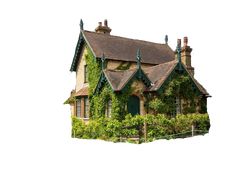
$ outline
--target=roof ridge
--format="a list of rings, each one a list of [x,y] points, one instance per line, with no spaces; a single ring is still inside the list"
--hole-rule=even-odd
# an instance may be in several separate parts
[[[118,72],[125,72],[137,70],[137,68],[130,68],[132,69],[123,70],[109,69],[105,69],[104,71]]]
[[[145,68],[142,68],[144,71],[147,70],[154,68],[161,67],[161,66],[173,63],[178,63],[178,61],[176,60],[171,60],[173,61],[168,61],[164,63],[159,64]]]
[[[98,35],[104,36],[107,37],[116,38],[120,38],[130,40],[138,41],[147,43],[161,45],[165,46],[169,46],[170,47],[168,44],[164,43],[158,43],[150,41],[138,39],[131,38],[119,36],[109,34],[109,35],[101,33],[97,33],[92,31],[85,30],[82,32],[87,32],[92,33]]]

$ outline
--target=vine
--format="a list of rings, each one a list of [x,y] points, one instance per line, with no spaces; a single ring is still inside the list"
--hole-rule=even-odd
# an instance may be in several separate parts
[[[156,95],[158,96],[151,100],[150,101],[148,105],[148,108],[154,111],[154,113],[164,113],[168,115],[173,116],[176,110],[176,104],[175,102],[177,97],[183,101],[181,105],[183,114],[199,112],[202,113],[206,113],[206,104],[204,104],[205,99],[200,97],[199,91],[198,91],[189,75],[186,73],[181,73],[174,72],[173,74],[167,83],[160,89],[164,90]],[[200,110],[197,110],[198,105]]]
[[[88,79],[89,83],[89,87],[90,111],[90,118],[94,118],[105,117],[105,111],[108,100],[111,99],[112,103],[112,108],[111,117],[115,119],[121,120],[124,119],[125,115],[127,114],[126,105],[128,101],[129,96],[131,93],[131,88],[129,85],[126,89],[125,92],[114,93],[114,92],[108,83],[105,84],[102,89],[100,93],[95,95],[93,94],[97,84],[98,84],[99,79],[101,72],[101,64],[99,60],[96,60],[91,51],[87,46],[86,48],[88,52],[88,53],[85,57],[86,63],[88,67],[88,72],[89,74]]]
[[[121,64],[115,69],[120,70],[128,70],[130,68],[131,64],[130,62],[121,62]]]

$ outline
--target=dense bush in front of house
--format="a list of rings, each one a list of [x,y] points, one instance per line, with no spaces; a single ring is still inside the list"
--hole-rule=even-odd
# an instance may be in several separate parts
[[[194,135],[202,135],[208,133],[210,126],[210,122],[208,114],[185,114],[187,115],[180,114],[175,117],[177,118],[170,118],[164,115],[164,114],[140,116],[141,115],[131,116],[129,113],[124,120],[120,121],[116,119],[108,118],[103,118],[93,119],[86,123],[82,120],[72,116],[72,137],[84,139],[99,139],[116,142],[123,141],[142,143],[143,142],[149,142],[158,139],[162,139],[181,138],[188,137]]]

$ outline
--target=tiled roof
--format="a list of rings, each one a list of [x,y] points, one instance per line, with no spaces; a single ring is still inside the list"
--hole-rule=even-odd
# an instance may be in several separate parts
[[[133,69],[121,71],[111,70],[105,70],[104,73],[108,81],[112,87],[114,91],[119,91],[123,89],[124,87],[132,77],[133,77],[137,70],[136,68]]]
[[[74,96],[76,97],[77,96],[88,96],[89,90],[88,92],[88,87],[84,87],[82,88],[78,91],[76,92]]]
[[[148,90],[145,91],[157,91],[162,85],[175,68],[179,61],[175,60],[166,63],[143,69],[144,74],[145,74],[152,83],[152,86],[146,89]],[[122,90],[125,86],[133,77],[136,73],[138,69],[134,68],[135,69],[123,70],[125,71],[111,70],[104,70],[104,73],[109,83],[114,91],[118,91]],[[182,65],[188,73],[191,78],[201,93],[207,96],[209,96],[209,95],[205,88],[193,77],[191,75],[185,67],[186,66]]]
[[[159,64],[167,62],[174,60],[174,53],[172,49],[167,45],[169,44],[161,44],[150,42],[140,40],[132,39],[121,37],[110,35],[98,33],[87,31],[83,31],[83,34],[87,43],[97,58],[101,58],[103,53],[105,54],[106,58],[111,59],[125,61],[131,61],[136,62],[136,55],[137,49],[140,49],[142,54],[142,63],[157,64]]]
[[[177,64],[179,62],[176,60],[162,64],[154,66],[149,68],[144,69],[143,68],[144,72],[151,81],[153,84],[149,91],[153,91],[158,90],[163,83],[167,78],[169,75],[173,70]]]

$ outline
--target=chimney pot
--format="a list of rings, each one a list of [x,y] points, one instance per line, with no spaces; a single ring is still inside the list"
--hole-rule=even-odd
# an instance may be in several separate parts
[[[108,22],[106,18],[104,21],[104,26],[108,27]]]
[[[102,26],[102,22],[98,22],[99,26]]]
[[[184,46],[188,46],[188,37],[184,37]]]

